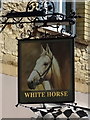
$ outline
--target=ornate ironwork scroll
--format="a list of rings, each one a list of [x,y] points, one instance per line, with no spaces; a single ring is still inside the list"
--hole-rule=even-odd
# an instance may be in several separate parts
[[[70,26],[74,24],[75,24],[76,17],[77,18],[81,18],[81,16],[77,16],[75,12],[73,11],[72,10],[68,16],[61,13],[57,13],[55,12],[55,8],[54,3],[50,1],[46,2],[37,2],[31,1],[30,3],[29,1],[26,7],[26,11],[22,12],[19,12],[12,10],[8,13],[5,15],[0,16],[0,25],[3,25],[1,26],[1,30],[0,32],[2,32],[7,25],[11,24],[11,25],[15,24],[18,28],[24,28],[24,24],[29,24],[30,28],[32,28],[32,30],[28,29],[26,33],[25,30],[21,35],[21,39],[22,38],[26,35],[25,34],[29,35],[28,36],[29,39],[32,35],[32,31],[39,28],[44,27],[49,27],[47,26],[53,27],[58,29],[60,27],[58,26],[65,25],[70,25]],[[61,31],[61,35],[63,32],[63,28]],[[28,18],[26,19],[24,21],[24,18]]]

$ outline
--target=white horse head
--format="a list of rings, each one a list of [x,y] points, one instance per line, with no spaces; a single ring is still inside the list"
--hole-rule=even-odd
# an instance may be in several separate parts
[[[41,84],[45,81],[49,81],[51,88],[59,89],[59,88],[61,84],[61,78],[59,66],[56,59],[55,58],[52,53],[47,43],[46,51],[41,45],[42,54],[41,52],[40,58],[37,59],[36,64],[28,79],[28,85],[30,89],[35,89],[37,85]],[[44,88],[45,88],[46,85],[44,83]]]

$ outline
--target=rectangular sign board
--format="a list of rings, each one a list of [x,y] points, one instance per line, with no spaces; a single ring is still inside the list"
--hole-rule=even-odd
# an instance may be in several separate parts
[[[57,103],[74,102],[74,42],[73,38],[50,38],[46,39],[38,39],[24,40],[20,40],[18,46],[18,102],[23,104],[38,103]]]

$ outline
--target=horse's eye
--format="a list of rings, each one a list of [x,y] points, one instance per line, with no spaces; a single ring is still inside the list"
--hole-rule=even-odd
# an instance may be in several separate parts
[[[44,66],[47,66],[48,64],[49,63],[44,63]]]

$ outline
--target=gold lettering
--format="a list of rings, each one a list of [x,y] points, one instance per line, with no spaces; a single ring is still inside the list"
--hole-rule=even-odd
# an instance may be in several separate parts
[[[47,92],[47,97],[51,97],[51,92]]]
[[[57,92],[57,96],[60,96],[60,92]]]
[[[60,93],[61,96],[64,96],[64,94],[62,90]]]
[[[41,97],[45,97],[45,92],[42,92]]]
[[[26,92],[28,93],[24,93],[25,97],[46,97],[45,94],[45,92]]]
[[[25,93],[25,97],[29,97],[29,93]]]
[[[36,97],[36,94],[34,92],[30,94],[30,97]]]
[[[41,98],[41,93],[40,92],[37,93],[39,98],[40,96]]]
[[[55,97],[56,96],[56,92],[52,92],[52,97]]]
[[[68,96],[68,91],[64,91],[64,96]]]
[[[59,97],[62,96],[60,97],[64,96],[68,96],[68,91],[59,91],[55,92],[47,92],[46,96],[49,97]]]
[[[58,97],[62,96],[60,97],[64,96],[64,97],[68,96],[68,91],[58,91],[56,92],[26,92],[24,93],[25,97],[29,98],[29,97],[33,98],[40,97]],[[45,95],[45,93],[46,93],[46,94]]]

